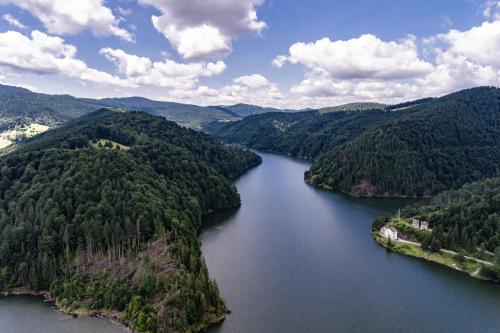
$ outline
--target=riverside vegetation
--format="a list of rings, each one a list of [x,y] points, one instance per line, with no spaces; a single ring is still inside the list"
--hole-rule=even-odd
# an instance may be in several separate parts
[[[387,216],[383,216],[374,221],[373,228],[374,235],[380,243],[399,253],[422,258],[468,272],[477,277],[500,282],[500,179],[498,177],[464,185],[458,190],[445,191],[436,196],[427,204],[405,207],[399,220]],[[388,241],[378,236],[378,232],[384,225],[390,225],[397,228],[401,237],[414,242],[421,243],[421,248],[412,244]],[[408,223],[414,218],[428,220],[433,231],[426,231],[415,229]]]
[[[207,135],[183,128],[162,118],[139,112],[120,113],[102,109],[25,141],[15,151],[0,157],[0,290],[7,291],[20,287],[49,293],[65,311],[76,313],[94,311],[109,314],[138,331],[161,332],[196,331],[224,318],[227,309],[219,294],[216,283],[209,278],[206,266],[201,256],[197,233],[203,214],[240,205],[239,195],[230,180],[260,162],[260,157],[250,152],[223,145]]]

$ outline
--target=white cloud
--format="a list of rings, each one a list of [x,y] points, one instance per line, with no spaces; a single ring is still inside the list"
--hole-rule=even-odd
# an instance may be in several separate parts
[[[247,86],[251,88],[260,88],[265,87],[270,85],[270,82],[263,76],[259,74],[251,74],[253,75],[248,75],[239,77],[233,80],[233,82]]]
[[[415,37],[410,36],[404,40],[385,42],[373,35],[367,34],[355,39],[332,41],[327,37],[312,43],[295,43],[290,47],[288,56],[278,56],[273,63],[279,67],[287,61],[293,64],[301,64],[313,72],[327,74],[334,78],[345,79],[361,79],[365,78],[380,79],[402,79],[426,74],[432,70],[431,64],[419,58]]]
[[[259,74],[251,74],[253,75],[242,76],[234,79],[232,84],[226,85],[219,88],[211,88],[205,85],[200,85],[193,89],[184,90],[182,89],[174,89],[165,94],[160,98],[163,100],[176,101],[182,103],[193,103],[203,105],[224,105],[240,103],[258,104],[263,106],[286,107],[288,103],[279,89],[276,84],[269,81],[263,76]]]
[[[140,57],[135,55],[131,55],[119,49],[104,48],[99,51],[108,59],[116,63],[118,66],[119,73],[125,75],[129,77],[135,77],[143,75],[147,75],[151,72],[152,63],[150,59],[145,57]]]
[[[22,72],[41,74],[59,74],[83,80],[118,86],[127,86],[128,83],[107,73],[90,68],[82,61],[75,58],[77,50],[73,45],[65,44],[63,39],[45,34],[39,31],[33,31],[30,39],[18,32],[12,31],[8,31],[0,34],[0,68],[4,73],[13,72],[17,73]]]
[[[200,77],[208,77],[221,74],[225,70],[226,66],[223,61],[204,63],[189,63],[187,64],[179,63],[169,59],[162,61],[153,62],[148,58],[129,54],[119,49],[103,48],[100,52],[108,59],[114,62],[118,67],[119,74],[124,75],[130,83],[136,85],[164,87],[179,89],[193,89],[197,86]]]
[[[487,19],[492,19],[499,20],[500,18],[500,1],[498,0],[487,0],[483,5],[483,16]]]
[[[102,0],[0,0],[0,4],[11,4],[19,7],[29,12],[43,23],[49,33],[62,35],[78,33],[87,28],[96,36],[116,36],[126,41],[133,42],[133,37],[127,30],[123,29],[118,26],[119,21],[113,14],[111,10],[103,5]]]
[[[284,55],[279,55],[273,60],[272,64],[276,67],[281,68],[287,63],[288,59],[288,57]]]
[[[205,24],[199,26],[186,28],[179,31],[172,25],[162,28],[158,17],[153,17],[153,25],[159,30],[164,29],[163,32],[177,51],[186,59],[196,60],[208,57],[212,59],[219,59],[224,57],[231,52],[231,43],[229,38],[221,34],[218,28]]]
[[[486,85],[500,86],[500,19],[490,22],[485,22],[480,25],[464,31],[453,29],[446,33],[419,40],[411,36],[401,41],[383,41],[375,36],[367,35],[344,41],[334,41],[323,39],[310,43],[294,43],[289,50],[289,54],[276,57],[272,63],[277,67],[281,67],[288,63],[303,65],[306,71],[304,79],[291,87],[290,92],[299,107],[312,107],[359,101],[373,101],[392,103],[429,96],[436,96],[473,86]]]
[[[463,56],[477,64],[488,66],[500,67],[500,20],[492,22],[485,22],[478,26],[466,31],[451,30],[447,33],[436,36],[433,40],[445,43],[446,53],[451,56]]]
[[[232,39],[247,33],[260,33],[266,27],[266,23],[258,20],[255,8],[262,4],[265,0],[193,0],[189,1],[167,0],[138,0],[141,4],[154,6],[162,12],[162,16],[152,16],[154,27],[165,36],[176,50],[186,59],[195,60],[206,59],[213,60],[222,58],[231,52],[231,43]]]
[[[7,14],[2,15],[2,18],[11,25],[17,28],[22,30],[26,29],[26,26],[19,21],[10,14],[7,13]]]

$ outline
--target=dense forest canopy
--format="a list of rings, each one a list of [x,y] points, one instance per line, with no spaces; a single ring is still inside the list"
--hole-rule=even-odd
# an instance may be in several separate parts
[[[465,183],[498,175],[500,171],[500,88],[476,88],[459,92],[400,111],[402,116],[375,128],[370,129],[354,140],[320,157],[307,175],[308,182],[318,185],[324,185],[355,195],[398,196],[431,196],[446,189],[457,188]]]
[[[292,113],[270,113],[248,117],[244,120],[227,124],[214,131],[215,135],[224,141],[243,145],[256,149],[281,153],[308,159],[314,159],[328,151],[358,136],[368,128],[381,124],[399,115],[376,109],[375,110],[334,112],[322,114],[316,111]]]
[[[383,110],[341,111],[323,114],[314,111],[292,114],[271,113],[249,117],[214,129],[214,134],[226,142],[237,143],[256,149],[267,150],[315,160],[311,170],[305,174],[309,183],[359,196],[396,196],[429,197],[445,189],[456,188],[468,182],[498,175],[500,171],[500,88],[481,87],[462,91],[440,98],[419,100],[387,107]]]
[[[239,196],[229,179],[260,163],[260,158],[253,153],[222,145],[208,135],[179,127],[174,123],[139,112],[118,113],[107,110],[99,110],[64,126],[33,138],[20,145],[18,150],[0,158],[0,289],[25,286],[35,290],[48,290],[68,309],[81,308],[118,311],[124,321],[139,331],[176,331],[197,330],[224,315],[225,307],[214,282],[210,280],[200,253],[199,242],[196,235],[203,215],[211,211],[239,205]]]
[[[445,191],[437,195],[427,204],[409,207],[403,210],[403,216],[416,218],[429,221],[432,229],[432,237],[426,242],[437,240],[441,247],[457,251],[464,250],[469,253],[476,255],[483,251],[494,252],[500,245],[500,178],[497,177],[467,184],[456,190]]]

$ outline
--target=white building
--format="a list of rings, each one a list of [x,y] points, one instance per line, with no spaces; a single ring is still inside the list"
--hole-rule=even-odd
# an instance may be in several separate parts
[[[425,230],[429,230],[429,222],[427,221],[420,221],[420,229]]]
[[[398,232],[396,228],[392,227],[383,227],[380,231],[380,235],[385,238],[395,241],[398,239]]]

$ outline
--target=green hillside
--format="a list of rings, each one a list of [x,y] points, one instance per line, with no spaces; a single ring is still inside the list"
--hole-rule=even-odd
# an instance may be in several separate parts
[[[239,103],[240,104],[218,106],[214,107],[221,110],[228,111],[241,117],[246,117],[252,115],[261,114],[271,112],[284,112],[284,110],[268,107],[263,107],[249,104]]]
[[[377,110],[384,110],[386,107],[386,105],[378,103],[371,103],[367,102],[365,103],[352,103],[340,105],[339,106],[329,107],[322,108],[318,110],[321,113],[335,112],[344,111],[354,111]]]
[[[397,252],[430,260],[470,273],[472,276],[500,282],[500,178],[497,177],[467,184],[456,190],[445,191],[432,198],[430,202],[418,205],[410,206],[401,211],[401,219],[392,219],[387,216],[380,216],[373,224],[373,229],[375,236],[379,242]],[[378,231],[383,225],[388,225],[398,228],[398,236],[421,244],[420,247],[409,244],[389,242],[377,237]],[[431,229],[427,231],[419,230],[412,227],[410,223],[415,219],[422,221],[428,221]]]
[[[127,98],[110,98],[95,100],[89,100],[90,102],[99,106],[118,108],[128,110],[133,110],[146,112],[150,114],[164,117],[168,120],[174,121],[184,126],[200,129],[204,124],[216,121],[222,121],[237,120],[242,117],[228,110],[212,107],[203,107],[195,105],[150,100],[142,97],[129,97]]]
[[[259,157],[253,153],[222,145],[207,135],[180,127],[174,123],[139,112],[118,113],[103,109],[73,121],[64,126],[27,140],[15,151],[0,158],[0,290],[19,287],[48,291],[57,299],[59,305],[68,311],[97,310],[117,317],[138,331],[197,331],[224,317],[226,309],[214,281],[210,279],[201,255],[197,232],[202,216],[212,211],[239,205],[239,195],[229,179],[260,163]]]
[[[100,108],[96,106],[68,95],[52,95],[35,93],[23,88],[0,85],[0,132],[16,125],[28,125],[32,123],[47,125],[52,127]]]
[[[384,110],[344,111],[321,113],[314,111],[290,114],[274,113],[252,116],[214,129],[214,134],[224,141],[244,145],[252,148],[271,151],[315,160],[311,170],[306,173],[306,180],[311,184],[341,191],[358,196],[396,196],[429,197],[445,189],[456,188],[468,182],[498,175],[500,170],[500,89],[485,87],[461,91],[441,98],[419,100],[388,107]]]
[[[456,188],[468,182],[498,175],[500,171],[500,88],[477,88],[459,92],[398,112],[403,115],[384,124],[368,130],[356,139],[321,156],[306,176],[307,181],[316,185],[332,188],[355,195],[368,196],[396,196],[429,197],[445,189]]]
[[[202,107],[194,105],[149,100],[141,97],[96,99],[82,98],[77,98],[67,95],[51,95],[32,92],[26,89],[17,87],[0,85],[0,132],[14,127],[36,123],[53,127],[60,125],[70,120],[104,107],[127,110],[143,111],[153,115],[163,116],[168,120],[174,121],[184,126],[199,129],[205,124],[216,121],[226,121],[240,119],[238,115],[227,110],[209,107]]]
[[[381,110],[369,110],[362,112],[352,111],[334,112],[322,114],[316,111],[289,113],[270,113],[248,117],[241,121],[229,123],[217,129],[213,133],[223,141],[240,144],[256,149],[281,153],[308,159],[315,159],[327,152],[357,137],[368,128],[375,127],[401,115],[397,113],[392,113]]]

